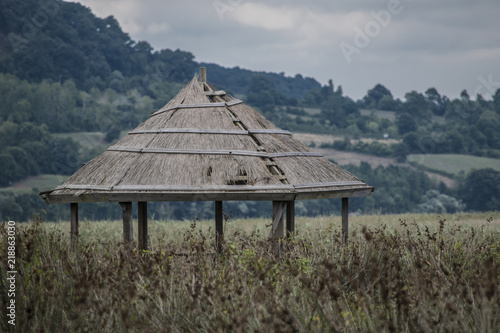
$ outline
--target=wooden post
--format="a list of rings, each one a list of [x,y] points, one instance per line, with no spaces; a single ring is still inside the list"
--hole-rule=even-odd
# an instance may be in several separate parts
[[[216,236],[216,249],[218,253],[222,253],[222,244],[224,235],[223,228],[223,205],[222,201],[215,201],[215,214]]]
[[[287,201],[286,206],[286,235],[288,239],[295,231],[295,201],[293,200],[291,201]]]
[[[78,225],[79,221],[78,214],[78,203],[71,203],[70,206],[71,206],[70,210],[71,220],[71,241],[76,244],[78,237]]]
[[[147,250],[148,229],[147,210],[147,202],[138,202],[138,248],[142,250]]]
[[[273,245],[273,250],[275,255],[279,257],[281,250],[280,242],[281,244],[281,239],[284,235],[284,214],[286,201],[273,201],[273,218],[272,229],[270,235]]]
[[[348,198],[342,198],[342,235],[345,245],[348,245]]]
[[[207,82],[206,73],[206,67],[200,67],[200,82]]]
[[[132,243],[133,239],[133,216],[132,203],[130,202],[120,202],[121,208],[122,206],[123,216],[123,224],[124,242],[127,243]]]

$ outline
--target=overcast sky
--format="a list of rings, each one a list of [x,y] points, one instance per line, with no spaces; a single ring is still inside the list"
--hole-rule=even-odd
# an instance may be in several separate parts
[[[283,72],[291,77],[298,73],[314,78],[324,85],[331,78],[335,86],[342,85],[344,93],[354,99],[360,98],[377,83],[382,83],[397,97],[402,98],[406,92],[413,90],[423,92],[433,86],[441,93],[453,99],[465,88],[473,98],[479,91],[487,99],[500,85],[500,0],[325,0],[319,1],[273,0],[82,0],[77,1],[89,7],[98,17],[115,16],[124,30],[136,41],[146,40],[156,49],[179,49],[194,53],[196,61],[211,62],[227,67],[237,66],[257,71]]]

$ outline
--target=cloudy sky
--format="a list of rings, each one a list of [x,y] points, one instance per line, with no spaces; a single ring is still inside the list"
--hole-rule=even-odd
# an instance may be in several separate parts
[[[488,98],[500,85],[500,1],[494,0],[321,0],[305,1],[287,0],[82,0],[77,1],[90,8],[98,17],[115,16],[123,28],[135,41],[146,40],[156,49],[179,49],[192,52],[198,61],[211,62],[227,67],[239,66],[253,70],[279,72],[292,76],[298,73],[316,79],[324,85],[331,78],[335,85],[342,85],[345,94],[355,99],[360,98],[377,83],[382,83],[397,97],[402,98],[406,92],[413,90],[423,92],[430,87],[435,87],[442,94],[454,99],[465,88],[472,97],[479,93]]]

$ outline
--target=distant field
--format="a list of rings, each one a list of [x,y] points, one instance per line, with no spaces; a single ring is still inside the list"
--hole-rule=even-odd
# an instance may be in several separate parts
[[[393,111],[377,110],[362,109],[360,112],[362,115],[369,116],[373,113],[376,116],[383,119],[387,119],[391,121],[395,121],[396,116],[396,112]],[[432,116],[432,121],[435,122],[440,123],[444,123],[444,117],[434,116]]]
[[[11,189],[15,191],[31,191],[32,188],[38,188],[39,191],[43,191],[52,189],[59,185],[66,180],[68,176],[59,175],[45,174],[46,175],[32,176],[28,177],[20,181],[13,184],[12,186],[0,188],[0,190],[6,190]]]
[[[298,133],[293,133],[293,137],[307,145],[309,145],[313,142],[318,145],[325,143],[331,143],[334,141],[343,140],[344,138],[343,136],[339,136],[324,134],[299,133]],[[383,144],[390,144],[399,143],[401,140],[391,139],[380,139],[380,140],[369,138],[362,138],[358,140],[353,139],[351,142],[353,144],[359,141],[369,143],[376,141]]]
[[[321,110],[320,108],[304,108],[304,112],[305,111],[310,114],[313,115],[318,114],[322,111]]]
[[[338,151],[333,149],[315,149],[323,154],[325,158],[333,160],[340,165],[354,164],[359,166],[361,162],[367,162],[374,168],[380,165],[386,167],[390,165],[396,164],[402,166],[411,166],[407,163],[398,163],[392,158],[387,158],[364,154],[359,153],[351,152]],[[442,182],[449,187],[453,187],[457,184],[456,180],[438,173],[430,172],[427,169],[426,173],[430,178],[438,182]]]
[[[408,161],[415,164],[419,165],[431,170],[457,175],[461,172],[465,172],[466,173],[474,169],[491,168],[500,171],[500,159],[472,156],[468,155],[448,154],[414,154],[409,156],[408,157]]]
[[[361,111],[360,109],[360,113],[365,116],[369,116],[373,113],[376,116],[383,119],[387,119],[391,121],[394,121],[395,119],[395,114],[397,114],[393,111],[373,110],[366,109],[362,109]]]

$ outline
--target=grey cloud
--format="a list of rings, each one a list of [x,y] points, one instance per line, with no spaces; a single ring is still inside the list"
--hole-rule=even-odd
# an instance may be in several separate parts
[[[472,93],[478,84],[478,77],[492,74],[495,81],[500,81],[500,69],[498,65],[498,50],[500,46],[500,22],[497,18],[500,6],[497,1],[443,0],[400,0],[403,11],[392,17],[389,25],[381,28],[380,33],[370,39],[369,45],[360,49],[358,54],[353,54],[351,63],[347,63],[339,46],[342,41],[353,45],[356,27],[363,29],[366,23],[374,19],[369,12],[385,10],[391,0],[315,1],[283,0],[255,1],[219,0],[223,4],[234,5],[233,9],[225,12],[222,21],[212,0],[126,0],[116,2],[125,6],[134,1],[142,6],[135,14],[121,10],[115,15],[120,22],[132,22],[142,28],[139,32],[131,35],[135,40],[148,40],[156,49],[167,48],[192,51],[198,61],[215,62],[224,66],[238,66],[255,70],[283,72],[290,76],[298,73],[316,78],[323,83],[332,78],[335,83],[342,85],[346,94],[354,98],[360,98],[375,84],[379,82],[385,85],[396,95],[401,97],[410,90],[424,90],[432,86],[450,97],[456,97],[464,87]],[[353,18],[352,22],[311,20],[297,22],[297,28],[271,30],[242,23],[236,19],[236,10],[242,10],[237,4],[258,4],[278,9],[276,13],[294,10],[303,13],[311,13],[317,17]],[[170,29],[164,33],[148,33],[148,28],[153,23],[160,24],[166,22]],[[92,8],[104,8],[106,4],[99,0],[82,0]],[[353,21],[357,16],[362,21]],[[485,97],[490,96],[485,89]]]

